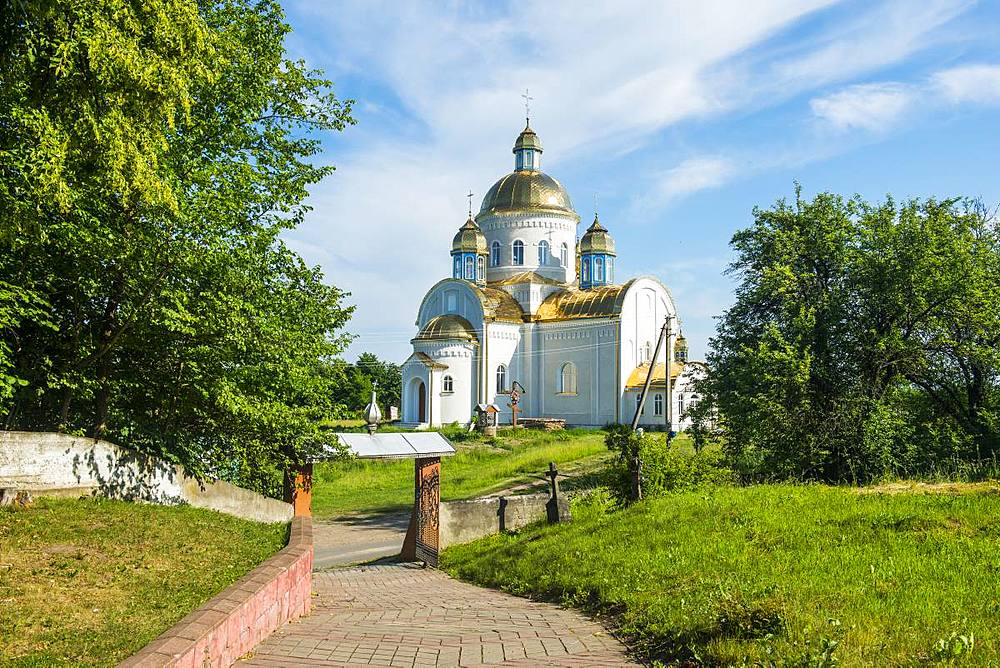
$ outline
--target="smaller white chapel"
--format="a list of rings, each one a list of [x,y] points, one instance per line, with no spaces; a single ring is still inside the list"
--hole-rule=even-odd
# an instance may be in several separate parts
[[[418,310],[413,351],[402,367],[402,422],[414,426],[439,426],[451,423],[469,424],[477,404],[494,404],[501,409],[501,422],[511,422],[510,391],[515,386],[519,393],[519,417],[559,418],[574,426],[602,426],[609,423],[631,423],[641,390],[652,366],[653,378],[639,423],[648,428],[681,430],[684,406],[694,398],[688,390],[689,379],[701,371],[699,363],[687,364],[687,346],[680,332],[676,306],[668,289],[657,277],[645,276],[617,282],[615,240],[596,217],[580,236],[580,220],[563,185],[541,170],[542,144],[528,124],[513,144],[514,170],[497,181],[485,195],[479,213],[460,226],[451,246],[451,276],[430,287]],[[669,335],[657,359],[653,359],[656,342],[666,321]]]

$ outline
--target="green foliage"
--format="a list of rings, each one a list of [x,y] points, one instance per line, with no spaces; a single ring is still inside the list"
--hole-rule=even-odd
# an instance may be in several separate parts
[[[668,492],[708,485],[732,484],[735,480],[733,472],[727,468],[719,451],[698,449],[692,454],[684,452],[668,443],[662,434],[644,433],[641,437],[624,425],[609,426],[605,441],[607,447],[618,455],[608,467],[605,481],[620,505],[632,500],[635,466],[641,461],[641,482],[643,498],[658,497]]]
[[[0,508],[0,599],[0,666],[114,666],[135,652],[207,600],[283,547],[287,537],[287,525],[257,523],[202,509],[91,499],[72,500],[40,499],[29,509]]]
[[[143,3],[54,0],[20,4],[13,20],[4,23],[8,45],[0,56],[4,82],[0,95],[0,125],[0,273],[17,299],[1,294],[0,407],[7,428],[54,429],[100,436],[184,464],[196,474],[212,473],[275,494],[283,467],[331,439],[317,425],[338,411],[331,368],[347,342],[342,330],[353,310],[342,303],[344,295],[284,244],[279,235],[302,221],[308,188],[333,170],[311,162],[320,150],[318,132],[341,129],[351,121],[349,103],[338,101],[321,75],[284,56],[284,39],[289,30],[274,0],[153,0]]]
[[[918,665],[942,660],[989,666],[1000,662],[1000,633],[996,624],[997,604],[994,589],[981,585],[994,579],[1000,495],[993,493],[864,493],[853,488],[812,485],[769,484],[746,487],[724,486],[681,491],[612,511],[599,502],[573,504],[573,522],[553,526],[541,525],[447,549],[442,556],[442,568],[457,577],[525,596],[577,606],[608,616],[644,657],[670,665],[822,666],[843,665]]]
[[[755,210],[753,226],[736,234],[731,242],[738,256],[729,269],[739,280],[735,303],[722,317],[708,357],[711,373],[698,387],[702,397],[695,437],[704,437],[704,422],[717,418],[725,432],[725,447],[732,461],[749,477],[835,481],[865,481],[888,475],[915,475],[941,457],[969,460],[994,457],[1000,447],[1000,297],[1000,237],[994,220],[979,208],[946,201],[871,204],[824,193],[807,202],[798,190],[794,206],[781,200],[770,210]]]

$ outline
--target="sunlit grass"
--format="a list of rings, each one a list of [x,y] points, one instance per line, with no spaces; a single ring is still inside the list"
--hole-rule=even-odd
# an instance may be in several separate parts
[[[261,524],[202,509],[135,504],[104,500],[66,500],[40,499],[32,509],[0,509],[0,666],[114,666],[285,545],[286,524]]]
[[[552,461],[558,466],[590,458],[604,458],[608,456],[604,441],[605,432],[597,430],[570,430],[551,432],[520,430],[516,432],[502,432],[497,439],[458,441],[460,434],[452,434],[458,452],[455,456],[444,458],[442,465],[442,499],[449,500],[469,498],[494,492],[517,484],[539,479]],[[354,460],[318,464],[315,471],[313,494],[313,514],[318,518],[326,518],[349,512],[364,512],[409,509],[413,502],[414,463],[410,460],[390,462]]]
[[[997,622],[1000,614],[996,583],[1000,565],[1000,499],[996,493],[932,494],[861,494],[855,489],[818,486],[764,485],[745,488],[716,488],[673,494],[616,512],[601,504],[577,505],[570,525],[532,527],[516,535],[496,536],[446,550],[441,565],[454,575],[476,583],[616,615],[622,630],[645,654],[669,663],[697,662],[712,665],[823,665],[824,654],[839,659],[842,665],[909,665],[953,659],[983,666],[1000,664]]]

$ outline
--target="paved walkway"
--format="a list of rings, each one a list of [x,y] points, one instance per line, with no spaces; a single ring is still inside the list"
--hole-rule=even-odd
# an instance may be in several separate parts
[[[283,627],[257,648],[252,658],[238,663],[239,668],[271,668],[301,666],[397,666],[401,667],[486,666],[528,667],[533,666],[582,667],[639,666],[626,657],[623,646],[597,623],[576,612],[461,583],[436,570],[426,569],[414,564],[391,564],[315,572],[313,610],[309,616]]]
[[[333,521],[314,521],[314,570],[319,571],[327,568],[368,562],[385,557],[399,555],[409,522],[410,512],[358,514],[340,517]]]

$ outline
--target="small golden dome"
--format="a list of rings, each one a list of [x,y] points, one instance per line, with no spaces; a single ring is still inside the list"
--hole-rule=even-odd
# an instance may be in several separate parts
[[[517,139],[513,148],[514,153],[520,150],[531,149],[541,153],[543,150],[539,139],[536,133],[527,124],[525,129],[521,132]]]
[[[472,326],[464,317],[450,314],[435,317],[428,321],[414,340],[415,341],[444,340],[460,340],[472,342],[478,342],[477,334]]]
[[[593,222],[581,239],[579,245],[579,251],[582,253],[604,253],[612,256],[616,255],[614,241],[608,230],[601,225],[596,214]]]
[[[478,255],[484,255],[488,254],[488,250],[487,241],[481,229],[471,217],[462,225],[453,239],[452,252],[464,252],[475,253]]]
[[[519,170],[504,176],[493,185],[484,198],[479,215],[497,212],[510,212],[544,210],[565,212],[575,215],[569,195],[561,184],[555,179],[542,172],[533,170]]]

